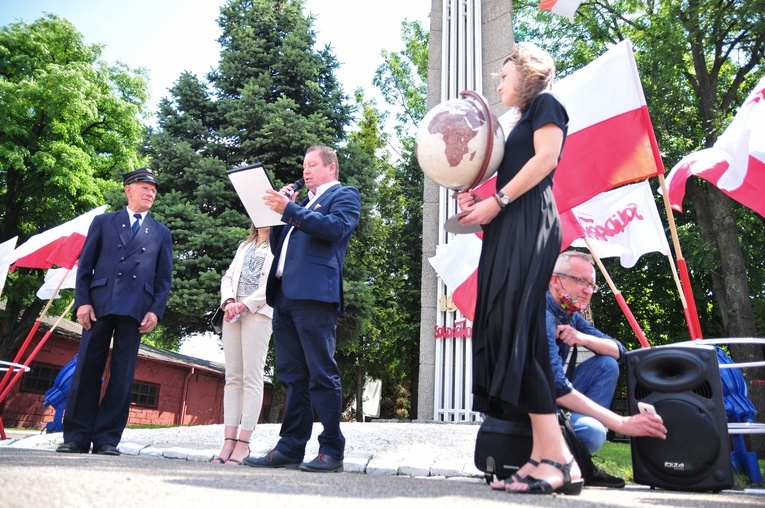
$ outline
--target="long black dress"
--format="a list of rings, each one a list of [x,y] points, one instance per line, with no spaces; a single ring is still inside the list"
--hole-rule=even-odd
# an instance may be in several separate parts
[[[550,365],[545,323],[545,297],[561,244],[560,222],[553,195],[551,173],[536,186],[511,202],[485,227],[478,272],[478,296],[472,341],[473,349],[473,410],[500,417],[522,413],[548,414],[556,412],[554,379]],[[536,97],[508,136],[503,159],[497,174],[497,189],[503,188],[534,154],[533,137],[534,131],[551,122],[567,133],[568,116],[563,105],[551,94],[543,93]]]

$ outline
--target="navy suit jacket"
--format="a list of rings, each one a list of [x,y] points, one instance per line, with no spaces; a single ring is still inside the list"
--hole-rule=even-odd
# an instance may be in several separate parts
[[[360,192],[355,187],[338,184],[323,193],[309,208],[305,208],[308,198],[299,205],[289,202],[281,219],[287,226],[271,227],[271,246],[274,257],[267,284],[267,304],[274,306],[279,283],[285,296],[291,299],[306,299],[338,304],[339,314],[344,310],[342,271],[346,252],[351,236],[359,221],[361,208]],[[278,280],[275,275],[286,235],[291,230],[282,277]]]
[[[171,285],[173,260],[171,234],[168,228],[147,214],[136,236],[132,237],[129,217],[126,208],[120,211],[96,216],[91,225],[78,263],[74,310],[85,304],[92,305],[97,318],[107,315],[131,316],[140,323],[148,311],[153,311],[161,321],[166,305]]]

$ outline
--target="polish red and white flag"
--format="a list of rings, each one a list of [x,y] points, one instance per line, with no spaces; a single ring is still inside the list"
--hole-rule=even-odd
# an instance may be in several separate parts
[[[685,157],[673,167],[666,179],[669,200],[673,209],[682,212],[682,202],[685,194],[686,182],[689,177],[696,176],[703,178],[734,200],[765,216],[765,148],[765,77],[763,77],[746,99],[730,124],[712,147],[695,152]]]
[[[561,159],[553,177],[553,190],[564,228],[565,246],[581,235],[575,218],[571,220],[565,213],[601,193],[625,184],[637,182],[663,173],[664,169],[652,127],[630,42],[626,40],[616,45],[596,60],[557,83],[553,91],[565,104],[569,117],[568,134]],[[477,260],[468,269],[458,268],[454,264],[473,262],[458,255],[449,256],[455,263],[441,263],[438,258],[453,248],[468,250],[464,245],[454,246],[451,240],[429,260],[443,280],[446,273],[470,274],[462,280],[446,275],[452,281],[445,284],[451,290],[454,303],[466,318],[473,320],[477,284]],[[494,177],[480,186],[487,196],[495,191]],[[465,235],[469,241],[481,241],[479,235]]]
[[[105,204],[67,222],[31,237],[2,261],[10,264],[10,271],[14,271],[18,267],[46,269],[55,266],[67,268],[72,268],[76,262],[81,251],[91,223],[95,216],[105,212],[106,206]]]
[[[582,0],[541,0],[539,4],[539,8],[565,17],[572,21],[574,20],[574,14],[580,5]]]

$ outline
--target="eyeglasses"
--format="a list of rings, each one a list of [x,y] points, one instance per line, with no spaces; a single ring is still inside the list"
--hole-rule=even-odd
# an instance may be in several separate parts
[[[597,293],[599,289],[598,285],[581,278],[562,273],[553,273],[559,277],[561,276],[566,277],[576,282],[579,286],[584,287],[589,286],[593,293]]]

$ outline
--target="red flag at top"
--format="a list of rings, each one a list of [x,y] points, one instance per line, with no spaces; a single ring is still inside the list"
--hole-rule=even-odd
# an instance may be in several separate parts
[[[107,205],[103,205],[65,223],[45,231],[32,237],[16,249],[4,261],[11,264],[11,271],[18,267],[45,269],[55,265],[67,268],[71,268],[77,260],[84,243],[85,238],[93,218],[105,211]]]
[[[573,21],[575,12],[580,5],[582,0],[541,0],[538,6],[540,9],[549,11],[567,18],[571,21]]]

